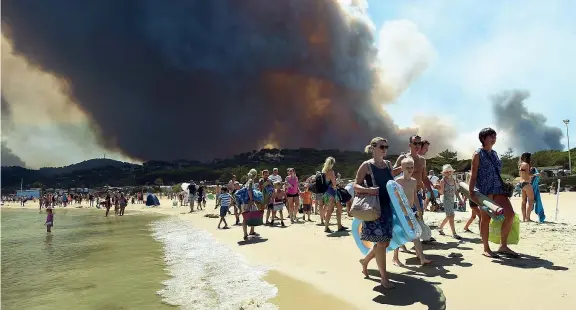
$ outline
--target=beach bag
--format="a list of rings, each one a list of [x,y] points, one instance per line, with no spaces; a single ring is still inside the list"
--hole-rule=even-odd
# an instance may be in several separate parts
[[[373,221],[377,220],[380,216],[380,205],[379,196],[363,195],[357,193],[353,200],[350,212],[352,216],[360,220],[367,221]],[[375,180],[372,169],[370,163],[368,166],[369,172],[374,186],[375,184]]]
[[[418,217],[417,216],[417,221],[421,228],[421,232],[420,239],[426,241],[430,240],[432,236],[432,232],[429,226],[425,224],[422,218]]]
[[[247,226],[254,227],[263,225],[263,212],[261,211],[249,211],[242,214],[244,219],[245,219]]]
[[[340,201],[345,204],[346,203],[352,199],[352,197],[350,193],[344,188],[340,188],[340,186],[337,190],[340,196]]]
[[[493,219],[490,224],[489,231],[489,241],[496,244],[501,244],[501,229],[503,220],[495,220]],[[512,227],[510,233],[508,237],[508,244],[518,244],[520,237],[520,223],[519,216],[515,215]]]
[[[320,194],[326,192],[328,188],[328,186],[325,173],[317,173],[314,180],[314,185],[309,189],[314,193]]]

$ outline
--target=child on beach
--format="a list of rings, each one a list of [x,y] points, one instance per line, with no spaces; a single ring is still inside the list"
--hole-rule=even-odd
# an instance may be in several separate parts
[[[228,212],[232,202],[232,197],[229,193],[227,187],[222,187],[221,190],[221,195],[220,193],[218,199],[220,202],[220,220],[217,228],[220,229],[220,225],[224,222],[224,226],[223,229],[229,229],[228,225],[226,221],[225,217]]]
[[[418,201],[417,194],[417,183],[416,179],[412,177],[414,170],[414,162],[412,158],[408,157],[401,160],[401,165],[403,173],[403,176],[397,179],[396,182],[401,185],[408,200],[409,206],[413,206],[412,209],[407,209],[407,207],[402,204],[404,215],[408,219],[408,212],[412,212],[416,211],[418,218],[422,216],[423,212],[416,203]],[[432,261],[426,258],[423,252],[422,244],[419,238],[413,240],[415,247],[416,254],[420,261],[421,265],[426,265],[432,263]],[[405,265],[399,261],[399,249],[395,249],[394,252],[393,263],[397,266],[402,267]],[[407,222],[412,226],[411,221]],[[401,199],[399,199],[400,203]]]
[[[442,222],[438,228],[439,235],[444,235],[443,229],[444,225],[448,222],[450,226],[452,233],[454,239],[460,240],[461,238],[456,232],[454,223],[455,211],[454,205],[455,203],[455,196],[461,204],[462,200],[459,194],[458,185],[453,177],[454,170],[450,164],[445,164],[442,169],[442,173],[443,177],[439,183],[440,187],[439,191],[443,196],[443,205],[446,217]]]
[[[124,214],[124,212],[128,202],[126,198],[122,192],[120,195],[119,202],[120,209],[119,214],[121,216],[125,215]]]
[[[47,210],[47,216],[45,224],[47,229],[47,233],[51,233],[51,228],[53,227],[54,223],[54,215],[53,210],[51,207],[47,207],[46,212]]]
[[[273,209],[270,224],[268,224],[272,227],[274,225],[274,221],[276,217],[276,213],[279,213],[280,217],[281,225],[282,227],[286,227],[283,221],[283,215],[282,211],[285,205],[285,202],[286,194],[282,186],[281,182],[278,181],[274,183],[275,190],[272,195],[271,200],[273,204]]]
[[[310,215],[311,215],[312,207],[312,194],[309,190],[309,186],[307,185],[306,185],[303,192],[299,192],[303,202],[303,210],[304,214],[303,216],[303,220],[305,220],[306,214],[308,217],[308,222],[311,222]]]

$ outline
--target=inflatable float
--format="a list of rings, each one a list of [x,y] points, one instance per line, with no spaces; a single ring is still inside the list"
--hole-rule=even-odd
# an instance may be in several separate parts
[[[480,208],[486,212],[494,219],[498,220],[502,220],[504,217],[503,213],[503,209],[496,204],[493,200],[484,195],[480,193],[476,192],[475,195],[479,203]],[[471,201],[470,194],[468,189],[469,185],[464,182],[459,182],[459,188],[461,193]]]
[[[393,236],[387,249],[388,252],[396,249],[410,241],[419,238],[422,232],[421,228],[409,205],[408,200],[400,184],[395,181],[391,180],[386,185],[388,193],[391,199],[391,204],[393,212]],[[352,223],[352,234],[357,246],[365,256],[373,246],[372,242],[362,240],[360,238],[363,221],[356,219],[354,219]]]

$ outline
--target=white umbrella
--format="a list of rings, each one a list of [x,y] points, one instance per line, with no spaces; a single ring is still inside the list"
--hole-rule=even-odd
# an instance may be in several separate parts
[[[189,188],[190,183],[183,183],[182,182],[181,187],[183,191],[188,191],[188,186]]]

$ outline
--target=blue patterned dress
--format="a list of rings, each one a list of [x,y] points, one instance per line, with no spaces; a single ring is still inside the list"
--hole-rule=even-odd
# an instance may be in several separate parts
[[[496,151],[492,150],[489,152],[480,148],[476,151],[479,155],[479,164],[476,181],[475,191],[485,195],[502,194],[503,192],[503,185],[500,180],[499,174],[500,175],[502,167],[502,162]]]
[[[386,187],[388,180],[394,180],[390,167],[389,161],[386,161],[386,168],[379,168],[371,163],[369,163],[373,172],[375,180],[375,185],[369,173],[366,177],[365,182],[367,187],[378,186],[379,188],[379,198],[381,210],[381,214],[380,218],[374,221],[364,221],[361,233],[361,240],[364,240],[372,242],[389,242],[392,238],[393,225],[392,224],[393,216],[390,198]]]

